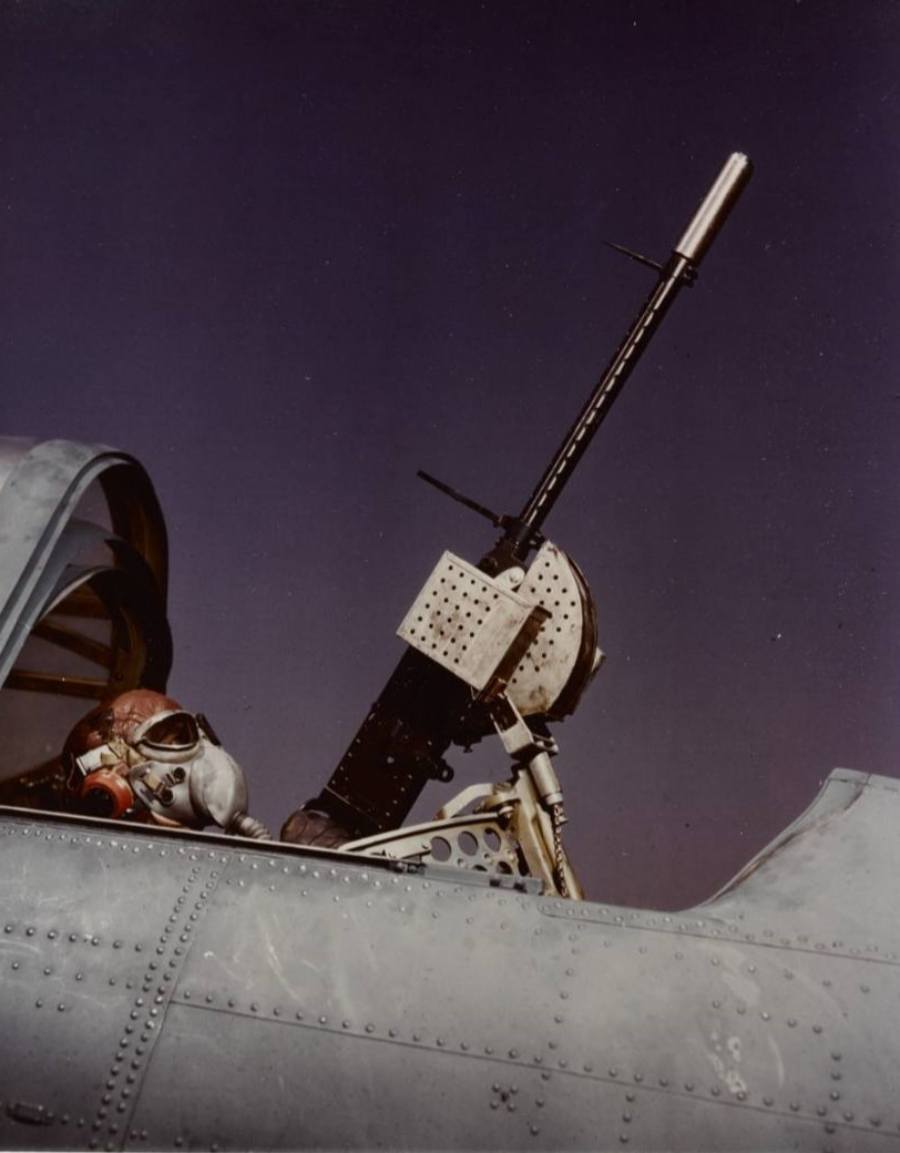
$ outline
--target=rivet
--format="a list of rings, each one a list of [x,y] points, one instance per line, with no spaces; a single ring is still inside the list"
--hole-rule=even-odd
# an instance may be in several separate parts
[[[721,1091],[718,1086],[713,1086],[710,1091],[713,1096],[716,1097],[720,1096]]]
[[[821,1025],[817,1024],[812,1026],[812,1031],[817,1034],[821,1034],[823,1030]]]
[[[747,1095],[745,1091],[739,1090],[736,1094],[736,1098],[740,1101],[744,1101],[747,1099]]]
[[[622,1120],[627,1123],[630,1123],[632,1119],[632,1114],[626,1111],[622,1115]]]
[[[636,1097],[635,1092],[630,1091],[625,1094],[626,1100],[631,1103],[635,1102]]]
[[[835,1101],[840,1100],[840,1093],[837,1089],[830,1091],[830,1098]]]
[[[687,1092],[693,1092],[694,1088],[694,1084],[691,1082],[685,1082],[684,1087]]]
[[[614,1078],[618,1077],[618,1069],[614,1066],[609,1068],[608,1073],[610,1077]]]
[[[767,1096],[763,1098],[763,1104],[770,1107],[774,1103],[772,1098]]]

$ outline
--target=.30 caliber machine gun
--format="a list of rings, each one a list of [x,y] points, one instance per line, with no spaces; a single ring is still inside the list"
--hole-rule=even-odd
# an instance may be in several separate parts
[[[490,520],[503,534],[476,567],[448,552],[441,557],[397,632],[410,645],[320,795],[288,819],[281,835],[288,840],[311,840],[310,829],[324,821],[344,847],[371,853],[446,860],[521,876],[535,876],[560,895],[578,897],[581,892],[562,847],[563,795],[550,759],[557,750],[547,724],[572,714],[600,661],[593,601],[584,578],[570,558],[542,535],[542,524],[679,290],[694,281],[700,262],[751,175],[748,157],[731,154],[664,266],[623,248],[619,250],[659,271],[657,283],[519,515],[499,515],[422,472],[422,478]],[[513,762],[513,780],[500,785],[469,787],[442,810],[433,824],[398,829],[429,779],[449,781],[454,774],[443,756],[452,743],[466,747],[496,730]]]

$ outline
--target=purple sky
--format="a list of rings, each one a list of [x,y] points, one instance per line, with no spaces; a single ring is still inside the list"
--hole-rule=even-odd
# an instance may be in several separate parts
[[[324,783],[403,648],[392,632],[444,547],[476,561],[493,540],[490,527],[414,479],[421,466],[495,508],[517,512],[652,283],[652,274],[603,247],[606,238],[664,259],[729,151],[747,151],[757,173],[690,292],[678,301],[545,528],[584,568],[597,600],[606,664],[577,715],[556,731],[571,816],[567,843],[592,897],[668,907],[707,897],[807,804],[832,766],[895,774],[900,730],[898,274],[900,7],[884,2],[628,3],[146,2],[0,1],[3,433],[105,441],[137,454],[154,478],[170,528],[175,696],[206,713],[252,777],[253,812],[274,824]],[[454,761],[459,785],[506,772],[500,745]],[[414,815],[424,820],[451,792],[432,785]]]

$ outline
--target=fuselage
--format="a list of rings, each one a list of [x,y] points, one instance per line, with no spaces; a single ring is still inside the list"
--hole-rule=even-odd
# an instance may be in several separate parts
[[[1,1145],[7,1148],[392,1148],[883,1149],[900,1143],[897,1011],[900,994],[898,904],[900,781],[836,770],[811,808],[710,903],[677,915],[550,899],[519,878],[331,852],[8,809],[0,813],[0,972]]]

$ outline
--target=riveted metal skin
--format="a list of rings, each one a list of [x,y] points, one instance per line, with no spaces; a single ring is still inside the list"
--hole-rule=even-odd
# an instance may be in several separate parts
[[[812,807],[707,905],[674,914],[569,902],[507,887],[511,879],[439,865],[417,867],[352,854],[7,809],[0,811],[0,1144],[3,1148],[198,1149],[386,1148],[728,1150],[881,1150],[900,1147],[900,1033],[900,896],[900,781],[836,770]]]

